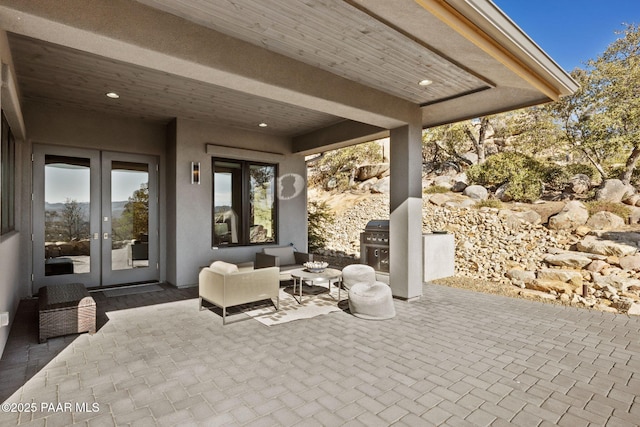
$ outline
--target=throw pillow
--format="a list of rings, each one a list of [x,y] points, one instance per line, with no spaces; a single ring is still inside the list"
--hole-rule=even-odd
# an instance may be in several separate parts
[[[221,274],[229,274],[234,273],[239,271],[237,265],[221,261],[215,261],[210,265],[210,269]]]

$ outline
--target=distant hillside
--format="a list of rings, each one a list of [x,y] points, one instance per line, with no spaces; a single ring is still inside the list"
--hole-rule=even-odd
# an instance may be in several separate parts
[[[112,203],[112,215],[114,219],[118,218],[123,214],[124,208],[128,201],[119,201]],[[64,209],[65,203],[53,203],[45,202],[45,211],[54,211],[60,214]],[[84,212],[88,212],[90,203],[86,202],[82,202],[78,204]]]

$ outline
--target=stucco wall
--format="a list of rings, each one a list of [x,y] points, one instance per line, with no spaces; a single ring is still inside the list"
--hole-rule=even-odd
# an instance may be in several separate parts
[[[16,171],[15,188],[16,192],[15,205],[15,230],[0,236],[0,312],[8,312],[10,320],[8,327],[0,327],[0,357],[4,350],[15,315],[21,298],[28,296],[27,283],[27,261],[24,257],[24,246],[28,233],[21,233],[21,230],[28,230],[22,219],[22,201],[21,192],[28,184],[22,179],[23,169],[21,165],[21,160],[25,155],[25,142],[21,140],[16,136],[22,133],[21,124],[22,117],[18,101],[15,97],[16,93],[12,94],[3,86],[0,98],[0,103],[10,125],[16,137]],[[0,31],[0,57],[2,64],[6,64],[8,69],[12,69],[12,59],[9,53],[8,44],[5,33]]]
[[[160,281],[165,279],[166,237],[166,149],[167,127],[165,123],[145,121],[71,109],[54,108],[45,105],[27,104],[24,108],[24,115],[30,143],[34,143],[94,149],[98,150],[140,154],[156,156],[159,160],[159,247]],[[30,157],[23,162],[26,171],[25,179],[30,179],[32,173]],[[33,258],[29,244],[27,259]],[[27,218],[31,218],[31,212],[27,212]]]
[[[175,270],[175,277],[168,277],[169,281],[177,286],[189,286],[197,283],[197,277],[201,266],[209,265],[213,260],[222,260],[235,263],[253,261],[257,252],[262,250],[261,246],[212,249],[211,233],[212,221],[212,154],[207,152],[207,144],[217,145],[216,156],[224,156],[224,146],[230,146],[247,150],[247,158],[251,160],[270,162],[265,153],[281,153],[278,159],[280,176],[291,173],[298,175],[306,180],[306,169],[303,156],[290,154],[290,140],[254,132],[250,132],[186,120],[178,120],[176,128],[175,175],[176,193],[175,197],[176,227],[176,257],[169,260],[168,272]],[[278,245],[287,245],[293,243],[299,250],[305,250],[307,246],[306,189],[296,197],[286,200],[279,200],[279,214]],[[201,185],[190,184],[190,166],[192,161],[201,163]],[[175,261],[175,267],[169,264]]]
[[[91,112],[39,105],[27,104],[24,109],[26,126],[29,139],[34,143],[51,144],[123,152],[128,152],[151,155],[164,156],[166,147],[166,123],[152,122],[106,115]]]

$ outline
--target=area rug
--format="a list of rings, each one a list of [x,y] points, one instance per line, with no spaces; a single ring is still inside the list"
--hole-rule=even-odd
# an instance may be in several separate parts
[[[145,285],[129,286],[124,287],[105,290],[102,291],[106,297],[115,297],[145,293],[150,292],[161,291],[164,289],[157,284],[149,284]]]
[[[254,319],[268,326],[272,326],[302,319],[307,319],[337,311],[343,311],[339,306],[337,289],[333,289],[331,295],[326,292],[326,287],[324,287],[324,293],[318,293],[318,287],[309,287],[305,286],[303,290],[302,305],[291,295],[292,288],[281,288],[279,293],[280,299],[280,310],[274,311],[273,305],[270,305],[256,309],[247,311],[246,314]],[[346,300],[347,296],[347,292],[342,290],[341,295],[342,300]]]

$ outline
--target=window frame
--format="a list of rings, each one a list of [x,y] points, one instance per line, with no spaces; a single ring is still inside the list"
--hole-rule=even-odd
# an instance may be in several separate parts
[[[277,194],[279,167],[279,163],[274,163],[218,157],[212,157],[211,165],[212,169],[211,175],[212,179],[212,198],[211,241],[212,247],[221,248],[244,247],[270,245],[278,244],[279,234],[279,201]],[[239,172],[241,183],[238,187],[241,193],[238,198],[240,206],[237,213],[239,222],[239,234],[237,243],[232,243],[216,242],[215,224],[216,218],[216,180],[215,176],[217,171],[216,163],[229,163],[239,165],[240,171]],[[273,207],[272,211],[274,224],[273,229],[273,241],[257,242],[251,242],[251,212],[250,208],[251,204],[251,184],[250,171],[252,166],[265,167],[273,167]],[[236,189],[232,185],[232,190]]]
[[[0,159],[0,235],[4,235],[16,230],[15,218],[16,172],[16,141],[3,111],[1,112]]]

